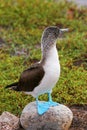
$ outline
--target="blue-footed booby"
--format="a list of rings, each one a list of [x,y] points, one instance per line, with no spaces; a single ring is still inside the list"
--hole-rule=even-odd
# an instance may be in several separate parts
[[[36,98],[36,102],[38,114],[42,115],[44,113],[52,106],[56,106],[59,103],[52,101],[51,94],[53,86],[54,87],[58,80],[60,75],[60,66],[58,52],[56,47],[56,43],[59,36],[61,32],[68,31],[68,29],[61,29],[56,26],[50,26],[45,29],[42,35],[41,41],[41,45],[42,57],[40,61],[41,62],[36,63],[26,70],[24,70],[20,76],[19,81],[11,84],[12,85],[7,85],[6,88],[12,89],[16,91],[23,91],[27,94],[31,94],[32,96]],[[48,102],[43,102],[38,101],[38,96],[45,93],[49,93],[48,94],[49,99]]]

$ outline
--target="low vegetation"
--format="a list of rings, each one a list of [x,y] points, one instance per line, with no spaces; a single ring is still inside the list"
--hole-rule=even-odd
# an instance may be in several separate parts
[[[69,32],[64,35],[62,40],[57,41],[57,46],[59,54],[61,67],[61,73],[60,78],[52,93],[53,99],[54,100],[60,103],[72,105],[70,104],[87,104],[87,8],[77,8],[76,4],[65,2],[67,1],[62,1],[58,3],[51,0],[33,0],[35,1],[29,0],[11,0],[5,1],[1,0],[0,3],[0,114],[4,111],[9,111],[15,114],[16,115],[20,115],[21,112],[25,105],[29,103],[30,102],[36,100],[31,96],[25,95],[25,94],[20,92],[20,93],[13,91],[5,89],[3,88],[7,85],[18,80],[19,77],[21,72],[32,64],[40,60],[41,56],[40,45],[40,41],[41,35],[45,27],[51,26],[55,25],[60,27],[61,28],[69,28]],[[40,100],[47,100],[47,94],[40,96]]]

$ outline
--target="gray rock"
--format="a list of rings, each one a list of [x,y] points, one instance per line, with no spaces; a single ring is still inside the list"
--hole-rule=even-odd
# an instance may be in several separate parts
[[[60,104],[60,105],[54,107],[50,107],[50,108],[47,112],[42,115],[38,115],[36,106],[36,102],[33,102],[31,103],[26,106],[25,106],[24,110],[23,110],[21,115],[20,120],[22,127],[26,130],[68,130],[69,126],[70,127],[73,117],[73,115],[71,111],[68,107],[65,106]]]
[[[19,127],[19,118],[8,112],[3,112],[1,116],[0,117],[0,130],[17,130]]]

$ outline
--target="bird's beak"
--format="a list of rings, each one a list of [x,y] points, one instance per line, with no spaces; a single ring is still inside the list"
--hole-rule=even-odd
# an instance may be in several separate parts
[[[70,30],[67,28],[63,29],[59,29],[59,38],[62,38],[63,37],[63,33],[66,32],[68,32]]]
[[[60,33],[67,32],[70,30],[67,28],[64,29],[60,29]]]

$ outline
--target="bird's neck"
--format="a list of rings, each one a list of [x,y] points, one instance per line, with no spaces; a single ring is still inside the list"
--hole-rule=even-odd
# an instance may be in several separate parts
[[[42,62],[47,63],[45,62],[49,61],[51,65],[52,61],[53,63],[58,62],[59,62],[58,52],[57,51],[56,44],[55,44],[52,46],[47,48],[49,49],[45,48],[42,50]]]

